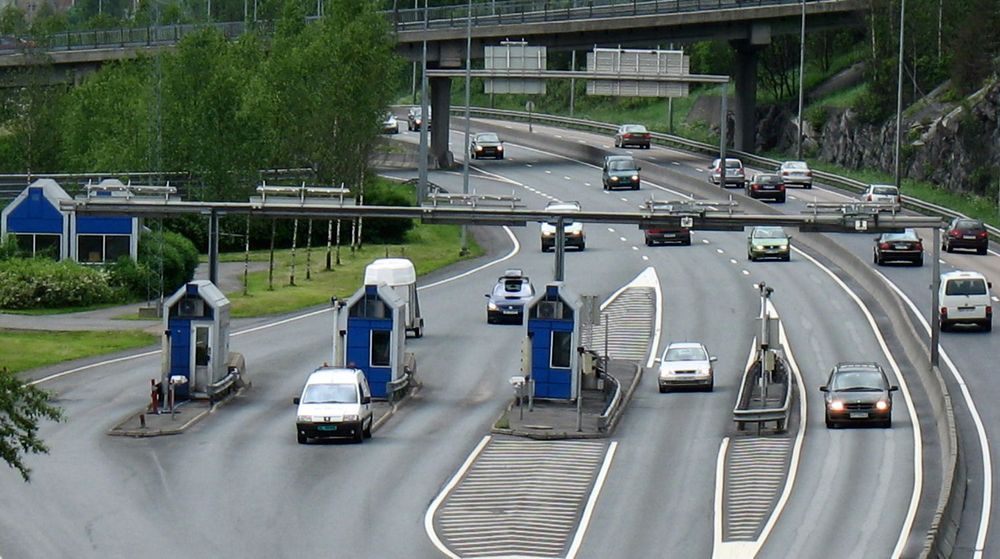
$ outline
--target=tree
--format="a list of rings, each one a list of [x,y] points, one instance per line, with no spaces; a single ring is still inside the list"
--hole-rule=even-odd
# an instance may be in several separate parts
[[[48,448],[38,436],[39,420],[46,419],[60,422],[63,418],[62,410],[52,405],[50,394],[32,385],[23,382],[4,367],[0,371],[0,457],[11,467],[17,469],[25,482],[30,481],[30,470],[23,462],[24,454],[48,453]]]

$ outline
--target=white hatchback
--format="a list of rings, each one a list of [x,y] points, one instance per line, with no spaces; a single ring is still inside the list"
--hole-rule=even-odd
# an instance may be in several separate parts
[[[718,359],[710,354],[703,344],[696,342],[674,342],[669,344],[659,360],[658,383],[660,393],[666,392],[675,387],[698,387],[711,392],[714,386],[714,369],[712,364]]]

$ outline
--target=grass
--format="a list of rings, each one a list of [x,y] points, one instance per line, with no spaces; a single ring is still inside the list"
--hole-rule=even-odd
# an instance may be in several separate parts
[[[325,270],[326,253],[325,246],[312,249],[308,275],[306,263],[307,251],[301,248],[296,251],[294,285],[292,279],[292,256],[290,250],[275,251],[273,279],[269,280],[269,271],[250,272],[248,276],[248,294],[244,295],[242,291],[226,294],[231,303],[231,317],[250,317],[289,312],[313,306],[329,303],[331,296],[346,298],[353,294],[363,282],[364,268],[376,258],[404,256],[413,261],[419,276],[462,260],[460,253],[460,227],[452,225],[436,225],[418,224],[410,231],[405,245],[367,245],[353,252],[345,246],[340,249],[340,265],[336,265],[335,246],[331,260],[335,263],[332,270]],[[241,262],[245,256],[242,252],[220,255],[220,261]],[[250,254],[251,261],[268,262],[269,251],[255,251]],[[484,252],[470,238],[468,258],[478,257]]]
[[[159,337],[140,331],[90,331],[76,332],[54,331],[44,332],[13,330],[0,330],[0,367],[15,373],[75,359],[152,345],[159,341]]]

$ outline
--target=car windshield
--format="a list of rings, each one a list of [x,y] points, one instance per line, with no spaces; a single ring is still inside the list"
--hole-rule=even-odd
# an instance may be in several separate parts
[[[891,233],[887,233],[883,234],[882,239],[885,241],[916,241],[917,239],[916,233],[912,230],[906,230],[902,232]]]
[[[699,347],[669,347],[665,353],[662,360],[665,361],[702,361],[707,360],[707,356],[705,350]]]
[[[624,170],[626,171],[631,170],[635,170],[636,168],[633,160],[615,160],[610,162],[609,168],[613,170]]]
[[[753,238],[762,238],[781,239],[787,237],[781,228],[759,227],[754,229],[753,234]]]
[[[782,166],[786,169],[791,170],[808,170],[807,163],[803,162],[791,161],[793,162],[787,162]]]
[[[730,169],[741,168],[742,166],[741,162],[738,160],[731,159],[727,159],[726,164],[727,169]]]
[[[624,132],[635,133],[643,133],[647,131],[644,125],[630,125],[624,127]]]
[[[986,229],[985,228],[982,222],[975,220],[958,220],[955,225],[954,229],[967,230],[974,230],[978,231]]]
[[[493,133],[485,133],[477,136],[476,141],[481,142],[499,142],[499,139],[497,135]]]
[[[872,187],[872,193],[878,195],[885,195],[894,196],[898,194],[898,190],[894,187],[888,186],[882,186],[878,187]]]
[[[946,295],[983,295],[987,294],[987,286],[985,280],[978,278],[971,278],[967,279],[952,279],[947,281],[945,291]]]
[[[834,377],[831,383],[830,389],[838,391],[850,391],[852,390],[861,391],[884,390],[884,383],[880,372],[873,370],[849,370],[837,372]]]
[[[758,175],[754,180],[759,184],[777,184],[781,182],[781,178],[776,175]]]
[[[516,293],[522,291],[522,286],[526,283],[520,279],[508,279],[503,281],[503,288],[505,292],[510,293]]]
[[[313,384],[306,387],[301,403],[306,404],[325,404],[348,403],[357,403],[358,401],[356,386],[352,384]]]

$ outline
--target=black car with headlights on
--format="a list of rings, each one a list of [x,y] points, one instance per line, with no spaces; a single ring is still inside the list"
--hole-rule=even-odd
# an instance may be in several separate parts
[[[488,158],[504,159],[504,148],[503,143],[499,138],[497,134],[489,132],[475,134],[470,143],[470,155],[472,159]]]
[[[534,296],[534,290],[528,277],[524,276],[522,271],[518,269],[507,269],[503,275],[499,277],[491,293],[485,295],[488,299],[487,308],[487,322],[491,324],[505,322],[513,322],[521,325],[523,321],[525,306]]]
[[[819,388],[825,395],[825,419],[827,428],[834,428],[849,423],[875,424],[884,428],[890,428],[892,424],[892,392],[897,391],[898,387],[890,384],[881,366],[876,363],[864,362],[840,362],[831,371],[827,384]]]

